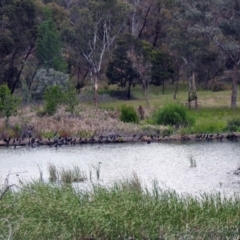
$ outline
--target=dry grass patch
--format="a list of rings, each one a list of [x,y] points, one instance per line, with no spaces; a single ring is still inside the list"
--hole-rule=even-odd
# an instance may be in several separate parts
[[[45,135],[48,133],[53,133],[57,132],[60,136],[81,136],[81,133],[88,133],[89,136],[102,134],[108,132],[114,132],[129,133],[135,132],[140,130],[140,126],[134,124],[128,123],[124,123],[119,120],[117,110],[109,110],[95,109],[94,107],[85,105],[77,106],[76,113],[73,117],[68,113],[64,112],[62,109],[58,109],[58,112],[53,116],[45,116],[39,117],[29,106],[23,107],[18,111],[18,115],[10,118],[9,122],[9,126],[13,127],[17,125],[22,129],[26,126],[33,126],[36,137]],[[0,130],[3,136],[8,134],[5,130],[4,119],[0,119]]]

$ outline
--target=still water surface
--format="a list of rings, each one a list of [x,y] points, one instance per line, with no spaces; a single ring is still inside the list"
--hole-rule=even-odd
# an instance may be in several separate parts
[[[2,182],[9,173],[9,179],[10,183],[17,183],[19,178],[23,180],[34,178],[39,178],[39,167],[43,172],[43,176],[46,181],[48,177],[48,163],[54,164],[58,167],[62,167],[69,168],[77,164],[86,174],[89,177],[92,171],[92,177],[96,179],[96,171],[93,169],[100,163],[100,183],[107,185],[111,185],[114,181],[126,178],[130,178],[134,171],[139,176],[144,186],[151,188],[153,180],[157,180],[161,188],[166,189],[173,189],[180,193],[188,193],[193,195],[197,195],[204,192],[221,192],[228,196],[240,193],[240,176],[235,175],[234,172],[240,165],[240,143],[234,143],[230,142],[224,143],[209,143],[192,143],[180,144],[182,143],[122,144],[88,145],[72,146],[66,146],[57,149],[53,147],[25,148],[0,148],[0,178]],[[191,167],[190,160],[191,156],[196,162],[196,167]]]

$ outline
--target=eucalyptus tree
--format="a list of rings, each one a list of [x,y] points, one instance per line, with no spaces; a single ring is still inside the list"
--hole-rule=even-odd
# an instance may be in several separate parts
[[[238,84],[240,65],[240,1],[238,0],[233,1],[229,0],[218,0],[216,4],[218,11],[218,26],[221,31],[221,34],[216,34],[213,38],[213,40],[219,47],[229,58],[231,60],[232,72],[232,83],[231,104],[231,108],[236,108],[237,104],[237,96]]]
[[[148,42],[141,40],[137,37],[130,34],[126,34],[125,33],[124,38],[126,42],[127,50],[126,49],[127,56],[131,61],[132,66],[138,74],[137,79],[138,79],[138,83],[141,83],[144,91],[145,98],[148,108],[150,108],[150,107],[148,99],[149,85],[151,81],[151,68],[152,64],[151,60],[153,49],[152,45]]]
[[[160,47],[164,42],[165,36],[166,38],[166,33],[171,22],[171,17],[170,10],[173,4],[173,0],[127,0],[131,6],[131,10],[128,17],[128,33],[139,39],[147,41],[152,44],[153,47]]]
[[[215,6],[216,1],[211,0],[205,1],[198,2],[200,1],[191,1],[190,11],[194,13],[191,13],[189,15],[194,17],[194,21],[190,18],[191,25],[188,28],[188,30],[192,36],[197,38],[201,40],[201,45],[197,57],[198,58],[196,71],[199,81],[204,81],[205,85],[207,85],[209,80],[213,79],[222,74],[224,69],[225,58],[219,49],[216,45],[213,40],[214,36],[218,35],[220,32],[218,27],[216,26],[219,18],[216,12],[216,4]]]
[[[179,12],[174,15],[174,24],[169,32],[170,44],[170,48],[172,52],[180,58],[182,62],[181,67],[185,71],[189,86],[188,93],[188,107],[191,108],[191,101],[195,100],[195,105],[197,108],[197,97],[195,81],[195,73],[197,65],[197,57],[198,51],[200,47],[200,43],[198,39],[192,36],[188,29],[190,24],[189,22],[188,9],[185,4],[182,3],[179,7]]]
[[[36,54],[41,66],[47,69],[53,68],[57,71],[64,72],[66,71],[66,63],[63,58],[62,53],[62,49],[59,31],[57,29],[56,25],[53,20],[51,11],[47,8],[45,12],[46,18],[40,25],[38,29],[38,35],[36,43]]]
[[[94,93],[94,99],[96,108],[98,104],[98,87],[103,63],[105,59],[106,54],[117,37],[121,32],[124,28],[127,14],[129,10],[129,6],[126,2],[118,0],[84,0],[79,2],[78,9],[75,8],[75,14],[78,15],[75,20],[76,39],[78,45],[79,53],[82,55],[89,66],[89,74],[93,85]]]
[[[213,45],[212,36],[218,31],[216,27],[211,25],[216,22],[216,16],[212,13],[213,9],[213,1],[196,1],[184,0],[178,2],[176,6],[180,10],[173,15],[174,23],[169,31],[170,45],[171,51],[177,55],[182,60],[182,64],[181,68],[186,72],[189,86],[188,95],[188,106],[191,107],[191,101],[195,101],[195,107],[197,107],[197,100],[198,100],[196,88],[196,79],[205,78],[210,79],[221,73],[223,69],[223,60],[218,58],[219,50]]]
[[[5,0],[1,1],[0,16],[0,28],[1,32],[0,39],[0,83],[6,83],[10,89],[11,93],[13,93],[15,89],[20,82],[20,78],[24,67],[27,60],[34,50],[37,32],[36,29],[36,14],[34,1],[30,0]]]
[[[202,38],[205,44],[201,46],[199,54],[199,59],[202,58],[202,64],[205,60],[205,66],[210,66],[213,62],[216,75],[221,74],[225,67],[226,69],[226,58],[230,59],[230,65],[232,69],[232,82],[231,105],[232,108],[236,108],[237,103],[238,74],[240,62],[240,43],[239,39],[240,35],[240,0],[231,1],[233,0],[205,0],[200,2],[196,0],[189,1],[187,0],[183,0],[182,9],[187,17],[187,24],[186,30],[190,33],[189,40],[194,34],[198,39]],[[215,46],[212,46],[214,42]]]
[[[153,50],[151,54],[151,84],[158,86],[162,86],[162,92],[164,95],[165,81],[174,77],[174,68],[173,63],[169,54],[166,52],[158,50]]]
[[[125,37],[120,38],[117,42],[117,46],[113,52],[113,57],[112,61],[109,62],[108,67],[106,73],[106,75],[109,80],[109,84],[116,84],[120,87],[123,88],[127,88],[127,99],[129,100],[131,97],[131,87],[137,83],[139,79],[140,75],[137,69],[133,64],[132,57],[128,55],[130,41],[132,40],[125,36]]]

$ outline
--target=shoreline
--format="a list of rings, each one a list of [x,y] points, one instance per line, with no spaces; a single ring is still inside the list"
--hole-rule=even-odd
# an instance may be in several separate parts
[[[76,137],[61,137],[45,138],[26,137],[20,138],[8,138],[0,139],[0,147],[37,147],[41,146],[58,147],[69,145],[97,144],[107,144],[112,143],[116,144],[125,143],[145,143],[149,144],[153,142],[225,142],[223,141],[237,142],[240,137],[240,132],[236,133],[210,134],[183,134],[185,135],[178,134],[174,134],[167,136],[161,136],[153,134],[140,134],[126,135],[122,136],[118,134],[109,134],[97,136],[93,136],[88,138]]]

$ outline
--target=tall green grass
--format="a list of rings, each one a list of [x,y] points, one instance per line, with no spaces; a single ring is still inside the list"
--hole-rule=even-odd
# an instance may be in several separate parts
[[[188,113],[189,115],[193,116],[196,120],[195,124],[189,130],[193,133],[214,133],[228,131],[227,126],[228,122],[232,119],[240,118],[240,111],[238,110],[234,110],[227,108],[209,107],[205,107],[207,108],[202,108],[198,110],[189,110]]]
[[[235,131],[240,131],[240,111],[237,109],[234,110],[227,108],[207,107],[205,108],[201,108],[196,110],[194,109],[187,109],[185,110],[189,119],[193,119],[192,124],[185,127],[181,127],[180,129],[172,129],[177,133],[215,133]],[[156,117],[159,112],[161,113],[165,108],[160,109],[153,113],[151,117],[147,119],[147,123],[154,124],[156,121]],[[168,120],[170,126],[172,119]],[[167,108],[170,105],[166,105]],[[144,127],[144,123],[140,123],[143,125]],[[175,111],[173,115],[174,117]]]
[[[6,239],[121,239],[233,239],[238,239],[240,235],[240,198],[225,198],[218,194],[203,194],[199,197],[187,196],[182,196],[173,191],[165,191],[159,188],[155,181],[152,190],[143,189],[139,180],[136,175],[131,179],[116,183],[111,187],[105,187],[98,185],[94,185],[91,191],[82,190],[74,188],[70,185],[45,183],[38,181],[23,184],[18,192],[8,191],[1,200],[0,215],[0,239]]]

